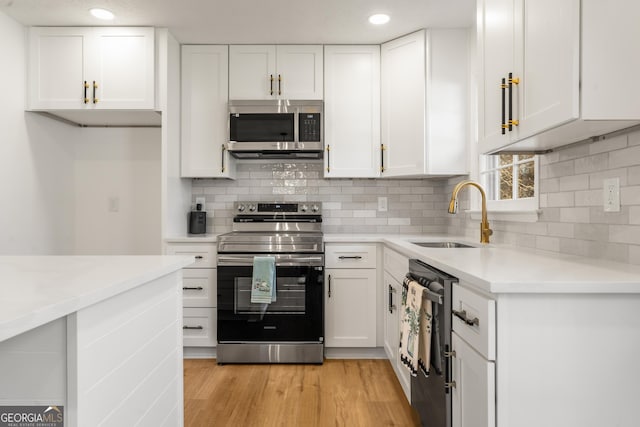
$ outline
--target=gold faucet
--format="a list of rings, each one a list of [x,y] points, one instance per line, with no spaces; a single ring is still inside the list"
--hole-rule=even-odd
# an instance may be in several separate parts
[[[485,192],[481,185],[471,180],[463,180],[454,187],[451,198],[448,210],[448,214],[455,214],[457,210],[457,195],[462,188],[466,186],[472,186],[476,188],[480,191],[482,200],[482,215],[480,227],[480,243],[490,243],[489,239],[493,232],[490,228],[487,217],[486,198]]]

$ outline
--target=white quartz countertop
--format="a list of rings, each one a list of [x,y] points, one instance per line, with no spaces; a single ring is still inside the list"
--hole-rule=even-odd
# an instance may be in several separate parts
[[[549,252],[530,250],[495,244],[484,245],[467,239],[450,236],[366,235],[325,234],[324,239],[325,243],[363,243],[372,242],[383,243],[388,247],[401,253],[410,258],[416,258],[456,277],[462,282],[489,293],[640,293],[640,266]],[[426,248],[410,243],[418,241],[453,241],[478,246],[474,248]]]
[[[0,256],[0,342],[106,299],[178,270],[190,264],[195,260],[191,257],[179,256]]]

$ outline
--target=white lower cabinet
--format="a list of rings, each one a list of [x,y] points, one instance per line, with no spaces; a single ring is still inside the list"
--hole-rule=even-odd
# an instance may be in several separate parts
[[[495,426],[495,412],[496,407],[495,394],[495,363],[486,359],[463,340],[456,333],[452,333],[452,349],[455,354],[453,361],[452,378],[456,385],[452,389],[452,427],[482,427]]]
[[[496,301],[458,284],[454,284],[452,292],[452,383],[452,427],[496,427],[496,419]]]
[[[402,304],[401,300],[402,290],[402,281],[408,270],[408,265],[409,261],[407,257],[391,249],[385,248],[383,257],[384,273],[383,290],[386,297],[383,305],[384,321],[384,346],[385,352],[390,362],[408,400],[410,401],[410,388],[411,378],[409,372],[400,361],[399,352],[400,329],[402,312],[401,313]]]
[[[377,294],[376,245],[358,245],[326,244],[325,249],[326,266],[325,275],[325,346],[330,347],[375,347],[377,336],[376,320],[377,312]]]
[[[214,242],[200,243],[192,243],[176,242],[174,243],[167,243],[165,251],[166,255],[186,255],[195,257],[195,262],[189,266],[183,269],[183,347],[217,347],[217,278],[216,259],[216,247]]]

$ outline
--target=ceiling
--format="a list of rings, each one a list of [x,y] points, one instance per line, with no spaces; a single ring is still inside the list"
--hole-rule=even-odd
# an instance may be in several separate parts
[[[434,27],[469,27],[473,25],[476,0],[233,0],[10,0],[0,0],[0,9],[23,25],[70,26],[95,26],[99,25],[167,27],[181,44],[240,44],[244,43],[297,44],[340,44],[379,43],[390,40],[421,28]],[[92,7],[100,7],[108,9],[115,13],[116,19],[107,23],[92,17],[87,10]],[[384,26],[374,26],[368,23],[367,18],[372,13],[388,13],[392,20]]]

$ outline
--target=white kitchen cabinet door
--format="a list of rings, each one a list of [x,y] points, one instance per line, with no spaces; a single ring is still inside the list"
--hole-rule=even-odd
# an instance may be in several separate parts
[[[155,105],[155,61],[154,28],[143,27],[31,27],[29,31],[30,38],[29,65],[29,109],[38,110],[66,109],[70,110],[91,109],[153,109]]]
[[[277,82],[276,67],[276,49],[274,45],[231,45],[229,48],[229,99],[234,100],[249,100],[272,99],[276,97]]]
[[[323,91],[323,76],[322,45],[231,45],[229,53],[229,99],[234,100],[302,99],[322,99]]]
[[[325,346],[330,347],[376,347],[376,334],[377,292],[376,269],[327,269],[325,280]]]
[[[382,141],[384,148],[382,167],[382,176],[409,176],[423,173],[425,161],[424,143],[425,139],[425,87],[426,83],[425,56],[425,31],[423,30],[383,44],[381,48],[381,95]]]
[[[283,99],[314,100],[323,100],[323,45],[276,45],[276,51],[277,85],[277,97]]]
[[[479,101],[480,151],[486,153],[505,151],[543,151],[635,125],[640,121],[640,103],[634,102],[640,95],[640,87],[631,84],[621,92],[618,83],[620,69],[630,76],[640,73],[637,39],[640,35],[640,31],[634,23],[640,19],[640,3],[629,0],[617,0],[609,2],[570,0],[559,2],[548,0],[535,1],[513,0],[479,0],[478,5],[478,47],[480,63]],[[509,90],[509,74],[515,81]],[[507,88],[501,89],[502,78]],[[502,134],[503,122],[507,128]],[[512,123],[509,130],[510,110]]]
[[[380,176],[380,47],[363,45],[353,46],[342,45],[338,46],[325,46],[324,62],[325,88],[324,102],[325,120],[325,154],[324,158],[325,178],[372,178]]]
[[[419,31],[383,44],[381,48],[381,138],[383,147],[381,177],[440,176],[468,174],[467,154],[469,135],[469,43],[467,31],[463,29],[434,29]]]
[[[235,161],[226,149],[227,136],[228,68],[228,45],[183,45],[182,53],[181,85],[182,89],[181,166],[181,176],[192,178],[235,178]]]
[[[401,299],[402,286],[396,278],[392,277],[389,273],[385,271],[384,276],[384,289],[386,298],[384,302],[384,348],[391,365],[395,367],[398,361],[399,345],[399,341],[400,317],[399,312],[401,308]]]
[[[96,80],[94,107],[104,109],[151,109],[155,108],[154,99],[155,86],[154,33],[154,28],[134,27],[125,29],[109,27],[99,27],[94,30],[96,47],[86,55],[94,59],[86,62],[87,76],[91,76],[91,84]]]
[[[495,395],[495,363],[489,361],[477,352],[456,334],[452,332],[452,349],[454,353],[452,371],[452,378],[455,385],[452,389],[452,427],[496,427],[495,411],[496,406]]]

